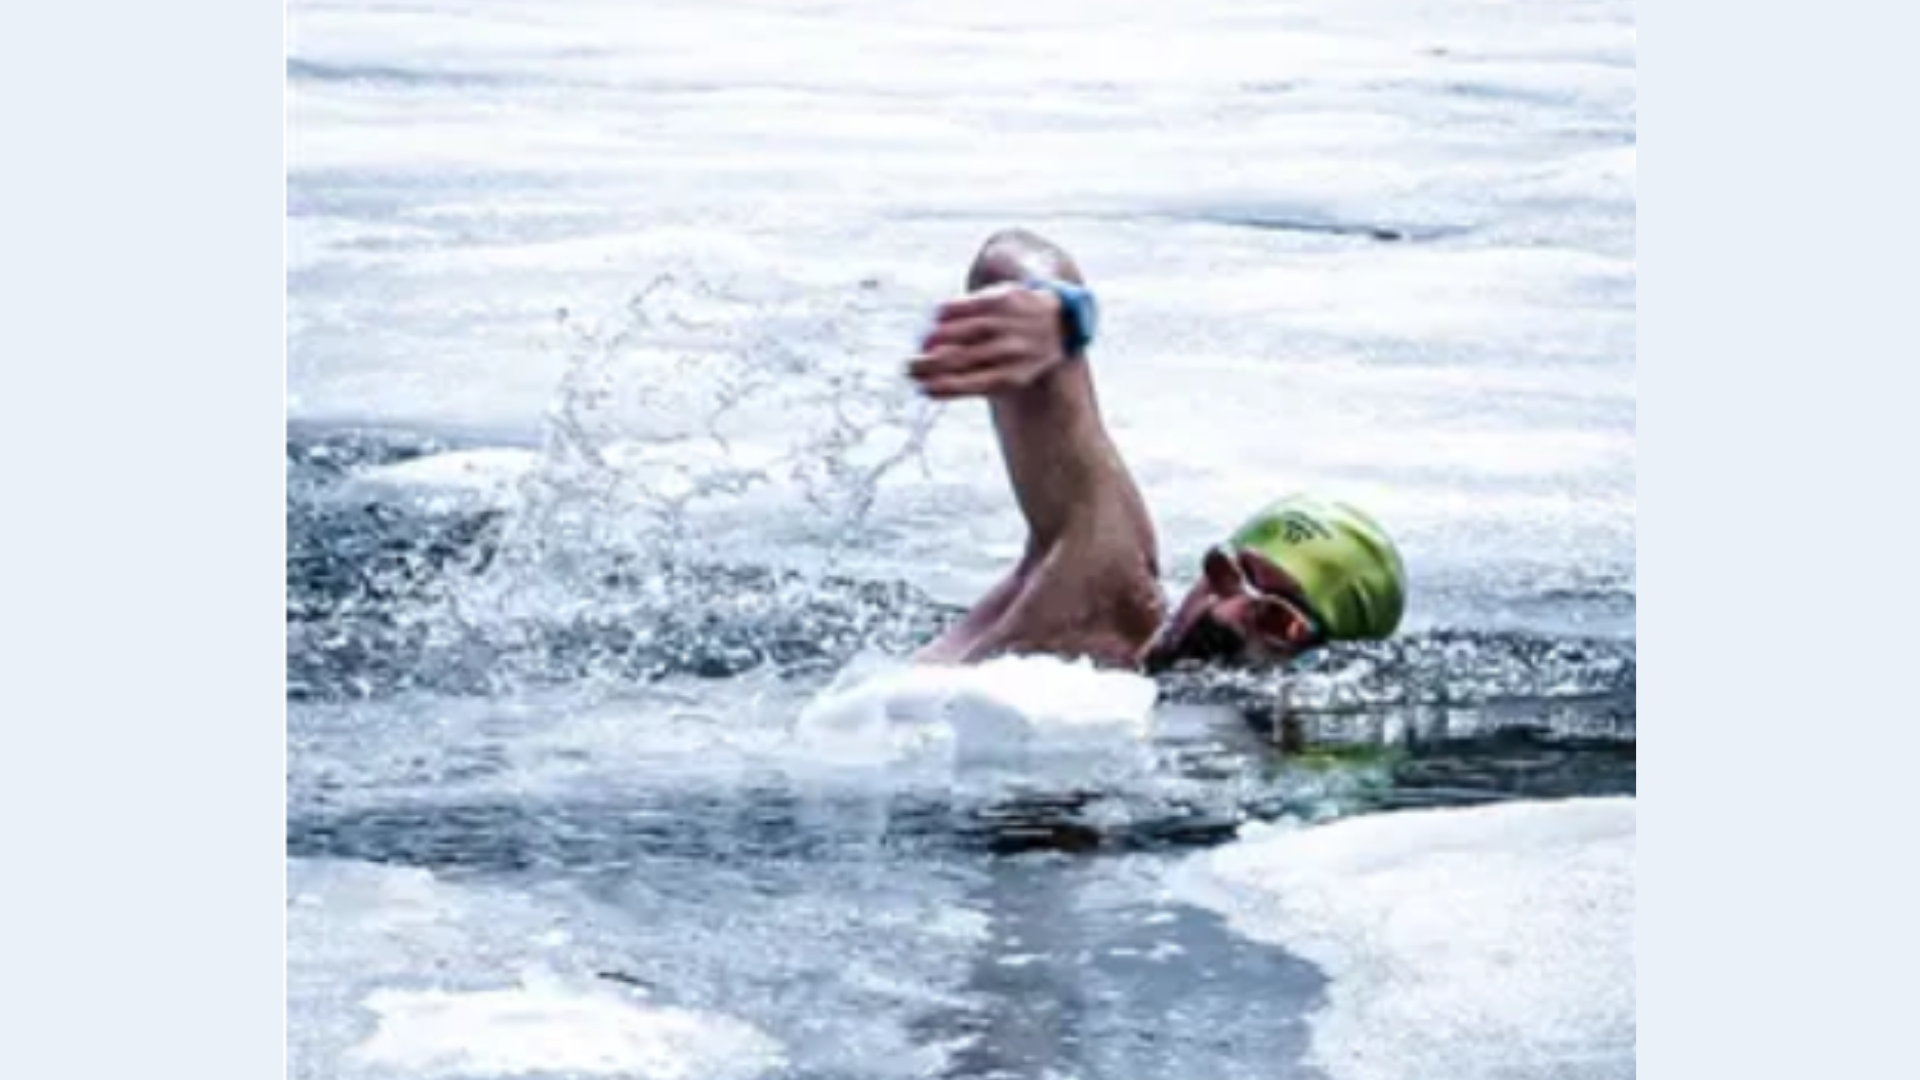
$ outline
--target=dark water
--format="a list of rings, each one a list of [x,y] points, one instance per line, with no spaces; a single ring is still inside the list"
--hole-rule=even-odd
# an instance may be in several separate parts
[[[289,857],[311,867],[347,863],[426,869],[443,880],[581,896],[614,928],[581,961],[597,978],[746,1018],[790,1047],[788,1075],[1009,1077],[1306,1076],[1307,1019],[1324,999],[1325,979],[1307,962],[1231,934],[1215,919],[1137,886],[1189,851],[1228,839],[1247,820],[1342,815],[1515,799],[1635,793],[1635,643],[1456,630],[1330,653],[1286,679],[1272,673],[1183,671],[1165,677],[1159,739],[1145,768],[1097,783],[1040,774],[980,791],[913,786],[824,791],[761,761],[709,774],[698,765],[620,776],[585,743],[545,752],[538,768],[578,768],[581,782],[535,783],[526,739],[580,702],[712,700],[723,713],[739,686],[779,686],[798,703],[862,650],[905,651],[959,611],[901,583],[824,578],[718,563],[648,564],[642,555],[599,552],[570,582],[591,603],[505,608],[471,602],[498,591],[515,525],[501,512],[445,512],[340,498],[340,481],[360,470],[448,448],[431,436],[335,429],[293,431],[288,442]],[[915,973],[910,932],[864,926],[869,887],[891,890],[912,921],[963,912],[986,928],[964,956],[929,960]],[[849,987],[836,970],[867,947],[900,964],[912,990]],[[773,897],[826,911],[825,922],[784,924],[763,905]],[[296,1054],[296,1075],[335,1075],[316,1051]],[[883,1059],[917,1045],[941,1052],[909,1068]],[[661,577],[699,588],[658,593]]]

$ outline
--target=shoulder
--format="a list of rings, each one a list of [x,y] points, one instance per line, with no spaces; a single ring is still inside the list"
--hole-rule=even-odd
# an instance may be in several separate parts
[[[1167,608],[1148,546],[1137,544],[1062,545],[1039,567],[1018,604],[1020,621],[1075,641],[1098,654],[1138,657],[1158,632]]]

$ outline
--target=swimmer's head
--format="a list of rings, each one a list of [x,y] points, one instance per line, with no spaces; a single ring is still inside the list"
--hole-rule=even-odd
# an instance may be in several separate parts
[[[1332,641],[1384,639],[1397,630],[1405,609],[1405,569],[1396,547],[1376,521],[1345,503],[1308,496],[1293,496],[1269,505],[1205,555],[1201,580],[1191,589],[1149,652],[1147,665],[1156,671],[1184,659],[1278,662]]]

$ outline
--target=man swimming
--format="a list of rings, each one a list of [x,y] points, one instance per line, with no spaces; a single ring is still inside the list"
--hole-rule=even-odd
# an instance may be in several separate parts
[[[1032,233],[1014,229],[989,238],[970,267],[966,296],[944,304],[907,373],[932,399],[986,398],[1015,495],[1029,530],[1019,564],[957,623],[919,655],[923,661],[964,663],[1010,653],[1044,653],[1157,672],[1186,659],[1254,663],[1280,662],[1331,641],[1388,638],[1401,621],[1405,601],[1404,568],[1394,544],[1374,521],[1345,504],[1308,496],[1287,497],[1266,508],[1205,556],[1200,578],[1169,614],[1160,587],[1156,536],[1145,502],[1102,423],[1086,350],[1095,333],[1093,302],[1078,267],[1064,251]]]

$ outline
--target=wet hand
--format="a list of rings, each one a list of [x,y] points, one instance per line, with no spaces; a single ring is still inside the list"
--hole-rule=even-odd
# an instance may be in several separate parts
[[[907,373],[927,396],[938,400],[1002,394],[1024,388],[1066,360],[1062,337],[1060,301],[1052,292],[1002,284],[947,303],[936,312],[935,326],[922,344],[922,353],[907,364]]]

